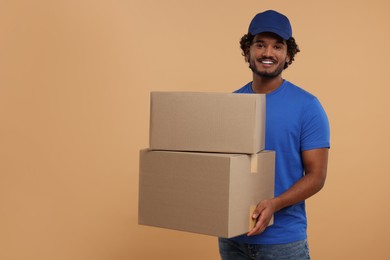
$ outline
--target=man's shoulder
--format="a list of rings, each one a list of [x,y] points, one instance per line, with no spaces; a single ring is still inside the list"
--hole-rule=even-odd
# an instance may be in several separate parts
[[[251,82],[248,83],[242,87],[234,91],[233,93],[253,93],[252,87],[251,86]]]
[[[310,101],[316,99],[315,95],[314,95],[308,91],[288,81],[285,81],[286,89],[290,94],[290,95],[294,95],[297,98],[301,98],[299,99]]]

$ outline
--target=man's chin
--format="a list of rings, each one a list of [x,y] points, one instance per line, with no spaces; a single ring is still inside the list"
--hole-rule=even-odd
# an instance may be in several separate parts
[[[258,67],[254,64],[250,62],[249,63],[249,67],[252,71],[252,72],[260,77],[271,79],[274,78],[279,77],[283,71],[283,69],[284,65],[279,66],[272,71],[262,70],[262,71],[258,69]]]
[[[252,70],[255,74],[259,76],[264,78],[268,78],[270,79],[278,77],[281,73],[282,72],[263,72],[259,71],[255,70],[257,71]]]
[[[258,73],[257,75],[261,76],[259,77],[268,78],[270,79],[278,77],[280,74],[279,72],[279,74],[265,73]]]
[[[273,78],[278,77],[281,73],[283,71],[266,72],[268,71],[260,71],[256,68],[254,68],[251,66],[248,67],[252,70],[252,72],[255,74],[261,77],[266,78],[272,79]]]

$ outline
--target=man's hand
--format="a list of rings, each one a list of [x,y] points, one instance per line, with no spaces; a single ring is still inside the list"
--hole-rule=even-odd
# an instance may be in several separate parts
[[[304,151],[302,153],[303,162],[305,171],[305,175],[290,188],[282,194],[272,199],[261,201],[257,206],[252,217],[254,219],[258,219],[255,227],[246,235],[250,236],[259,234],[265,230],[274,212],[278,211],[285,207],[298,203],[305,200],[319,191],[323,186],[325,182],[327,170],[328,152],[328,148],[319,148],[321,149],[316,149]]]
[[[276,209],[275,203],[273,199],[268,199],[270,200],[262,200],[257,206],[253,213],[252,218],[255,220],[257,220],[255,225],[253,229],[246,235],[248,236],[257,235],[263,232],[269,224],[270,221]]]

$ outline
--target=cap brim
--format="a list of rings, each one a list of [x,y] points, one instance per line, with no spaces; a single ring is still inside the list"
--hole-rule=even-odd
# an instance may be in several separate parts
[[[291,36],[280,30],[276,28],[273,28],[270,27],[266,28],[258,28],[250,31],[249,33],[253,34],[251,35],[256,35],[262,33],[269,32],[277,34],[279,36],[285,40],[287,40],[292,37]]]

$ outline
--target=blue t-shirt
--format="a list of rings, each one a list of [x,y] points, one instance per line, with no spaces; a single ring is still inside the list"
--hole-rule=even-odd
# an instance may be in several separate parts
[[[266,95],[266,116],[265,149],[276,151],[275,179],[275,197],[287,190],[304,175],[304,170],[301,155],[302,151],[319,148],[330,148],[330,136],[329,123],[325,112],[317,98],[306,91],[285,80],[279,88]],[[258,235],[249,237],[244,235],[233,238],[235,240],[243,243],[254,244],[281,244],[306,239],[306,233],[307,223],[306,218],[305,203],[303,202],[282,209],[274,214],[274,224],[270,226],[262,233]],[[234,92],[237,93],[254,93],[252,89],[252,82]]]

